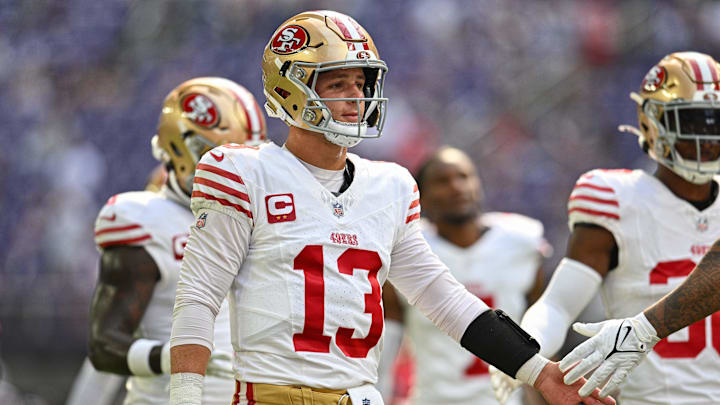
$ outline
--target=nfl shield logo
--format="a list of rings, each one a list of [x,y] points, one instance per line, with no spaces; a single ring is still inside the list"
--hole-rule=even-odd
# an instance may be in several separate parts
[[[200,215],[196,222],[196,227],[201,229],[202,228],[206,225],[207,215],[207,213],[204,213]]]
[[[697,219],[697,230],[701,232],[703,232],[707,231],[709,227],[708,218],[704,217],[702,217]]]
[[[339,218],[344,216],[344,209],[343,205],[338,202],[334,202],[333,204],[332,202],[333,214],[334,215]]]

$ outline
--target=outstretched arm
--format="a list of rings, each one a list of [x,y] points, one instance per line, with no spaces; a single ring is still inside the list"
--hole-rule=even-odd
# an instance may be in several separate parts
[[[656,331],[659,338],[664,338],[671,334],[720,310],[720,239],[714,243],[711,249],[703,258],[686,280],[665,297],[649,308],[644,311],[645,316]]]
[[[585,372],[597,367],[592,376],[580,392],[587,392],[600,386],[604,381],[608,381],[602,390],[601,394],[609,393],[616,389],[659,340],[720,310],[720,241],[716,241],[714,245],[684,282],[655,304],[637,316],[618,320],[610,320],[594,324],[577,324],[573,327],[580,332],[592,337],[567,355],[560,364],[562,370],[566,370],[575,365],[574,369],[567,374],[566,381],[572,382]]]

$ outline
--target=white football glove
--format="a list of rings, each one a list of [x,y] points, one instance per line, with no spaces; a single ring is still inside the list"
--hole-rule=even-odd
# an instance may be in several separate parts
[[[510,396],[522,383],[522,382],[509,376],[491,365],[489,367],[491,384],[496,398],[501,405],[505,404]]]
[[[212,351],[206,369],[206,376],[210,376],[228,379],[234,379],[233,360],[233,353],[217,349]],[[161,354],[161,369],[164,374],[170,374],[171,367],[170,358],[170,343],[166,342],[163,346]]]
[[[654,328],[642,313],[632,318],[616,319],[591,324],[577,323],[573,324],[573,329],[577,332],[591,338],[579,345],[559,363],[560,370],[564,372],[574,366],[564,377],[564,383],[572,384],[592,369],[598,367],[578,392],[580,396],[584,397],[589,395],[605,381],[608,380],[599,395],[604,397],[617,389],[634,367],[640,363],[659,340]]]
[[[212,376],[220,378],[231,379],[235,378],[233,367],[233,353],[217,349],[212,351],[206,369],[206,376]]]

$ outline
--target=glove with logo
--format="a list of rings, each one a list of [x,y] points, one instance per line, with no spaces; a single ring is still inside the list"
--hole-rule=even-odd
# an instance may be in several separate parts
[[[510,396],[522,383],[522,382],[509,376],[491,365],[489,368],[491,385],[493,389],[496,398],[501,405],[505,404]]]
[[[564,372],[572,368],[564,377],[564,382],[571,385],[592,369],[598,367],[579,391],[580,396],[587,396],[600,386],[604,381],[608,380],[599,395],[603,397],[617,389],[634,367],[640,363],[659,340],[656,332],[642,312],[633,318],[617,319],[588,324],[580,323],[575,323],[572,328],[577,332],[591,338],[579,345],[559,363],[560,370]]]

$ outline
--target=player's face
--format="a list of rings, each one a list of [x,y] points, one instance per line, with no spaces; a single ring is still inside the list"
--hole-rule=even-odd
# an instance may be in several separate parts
[[[700,141],[700,157],[702,162],[708,162],[720,159],[720,141]],[[683,158],[691,160],[696,160],[698,155],[697,150],[696,142],[687,140],[688,141],[675,141],[675,147],[678,152]]]
[[[365,76],[361,68],[350,68],[348,69],[340,69],[324,72],[319,74],[316,85],[316,91],[321,98],[360,98],[364,97],[362,89],[365,82]],[[331,111],[333,118],[337,121],[343,122],[358,123],[360,114],[364,109],[364,102],[357,103],[353,101],[327,101],[326,104]]]
[[[444,156],[430,166],[423,182],[423,187],[421,195],[421,206],[433,222],[441,221],[458,224],[474,220],[480,209],[479,205],[480,195],[480,181],[471,162],[464,156],[453,154],[449,156]]]

